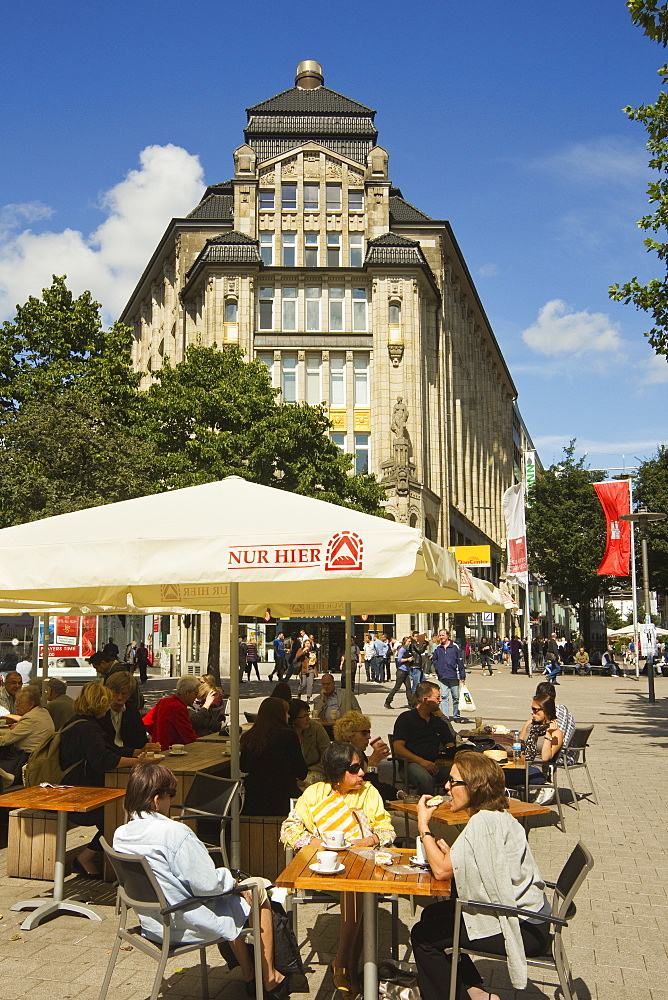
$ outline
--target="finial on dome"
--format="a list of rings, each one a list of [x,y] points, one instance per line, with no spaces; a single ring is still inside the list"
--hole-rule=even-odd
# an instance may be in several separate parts
[[[322,74],[322,67],[318,62],[311,60],[306,60],[297,65],[297,74],[295,80],[295,86],[304,89],[316,89],[324,84],[324,78]]]

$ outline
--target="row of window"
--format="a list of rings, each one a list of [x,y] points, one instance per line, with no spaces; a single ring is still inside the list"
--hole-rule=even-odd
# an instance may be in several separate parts
[[[300,191],[302,195],[300,208],[305,212],[319,211],[321,204],[321,186],[316,183],[306,183],[299,187],[296,183],[283,183],[280,187],[280,206],[277,202],[277,192],[273,189],[260,189],[258,196],[259,212],[273,211],[279,208],[284,211],[296,211],[298,207],[298,197]],[[325,195],[323,204],[327,211],[341,211],[343,203],[342,198],[342,184],[328,183],[325,186]],[[349,189],[347,195],[347,206],[349,212],[364,212],[364,197],[362,189]]]
[[[315,406],[326,400],[330,408],[341,408],[346,406],[349,389],[347,385],[348,373],[352,376],[352,400],[354,407],[367,407],[369,403],[369,354],[362,352],[354,352],[351,373],[345,354],[333,352],[329,354],[329,397],[327,401],[323,377],[322,355],[318,353],[306,354],[303,364],[303,398],[308,403]],[[280,362],[275,363],[273,352],[257,352],[257,359],[264,363],[272,376],[273,384],[281,388],[284,402],[296,403],[302,394],[299,390],[299,364],[297,352],[282,352]]]
[[[363,288],[354,288],[346,293],[346,288],[331,286],[325,289],[314,285],[301,290],[294,286],[283,286],[277,290],[271,286],[260,287],[258,306],[258,329],[263,331],[280,330],[290,333],[304,328],[308,332],[343,332],[348,329],[357,332],[366,332],[368,327],[367,290]]]
[[[293,233],[276,234],[262,232],[260,236],[260,250],[263,263],[267,266],[281,265],[285,267],[298,267],[297,251],[298,247],[297,235]],[[321,267],[320,234],[316,232],[310,233],[306,232],[304,238],[302,260],[305,267]],[[341,233],[327,232],[324,263],[329,268],[342,267],[342,242]],[[364,240],[362,234],[350,233],[348,239],[348,267],[361,267],[364,259]]]

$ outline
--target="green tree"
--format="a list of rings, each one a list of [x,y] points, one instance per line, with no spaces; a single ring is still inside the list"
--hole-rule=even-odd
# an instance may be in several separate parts
[[[649,166],[658,173],[647,189],[650,205],[654,206],[654,211],[639,220],[638,227],[651,234],[643,241],[648,250],[656,254],[662,266],[662,274],[643,284],[635,277],[623,284],[613,284],[608,293],[613,300],[634,304],[638,310],[646,311],[652,318],[653,325],[646,335],[657,354],[668,354],[668,276],[665,271],[668,260],[668,243],[666,239],[668,232],[668,93],[662,89],[655,103],[623,109],[631,121],[642,122],[648,135],[647,148],[650,154]],[[634,23],[640,26],[647,35],[664,47],[668,42],[668,5],[657,0],[628,0],[627,5]],[[658,71],[663,89],[668,81],[668,64],[664,64]]]
[[[564,450],[564,460],[541,473],[530,493],[530,505],[527,510],[527,535],[531,570],[547,580],[555,597],[572,605],[577,612],[581,632],[587,646],[590,640],[590,601],[605,591],[608,578],[596,575],[604,551],[606,534],[605,517],[592,484],[605,477],[587,470],[584,457],[576,461],[574,457],[575,441],[571,442]]]
[[[653,458],[640,464],[634,488],[634,500],[638,506],[646,506],[649,510],[668,514],[668,447],[661,445]],[[668,595],[668,517],[663,521],[647,524],[648,561],[650,588]],[[638,581],[642,580],[642,570],[638,561]],[[640,553],[640,546],[637,541],[636,550]]]
[[[616,606],[610,602],[605,602],[606,622],[608,629],[616,630],[620,628],[625,624]]]

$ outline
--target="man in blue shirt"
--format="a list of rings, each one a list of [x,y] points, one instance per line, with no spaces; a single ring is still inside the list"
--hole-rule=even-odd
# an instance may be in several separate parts
[[[274,655],[274,666],[269,677],[269,681],[273,680],[275,673],[279,681],[283,681],[285,666],[285,653],[284,634],[281,630],[273,641]]]
[[[439,682],[443,703],[442,708],[444,715],[448,716],[448,707],[449,699],[452,698],[452,714],[450,718],[457,722],[464,721],[459,714],[459,685],[466,677],[465,667],[461,651],[457,645],[452,641],[448,630],[441,629],[438,634],[438,643],[432,655],[432,662],[434,663]]]

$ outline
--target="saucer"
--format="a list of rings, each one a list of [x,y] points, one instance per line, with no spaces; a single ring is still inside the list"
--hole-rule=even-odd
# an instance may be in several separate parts
[[[318,874],[325,875],[330,875],[337,874],[343,870],[345,865],[339,862],[334,869],[323,870],[318,863],[314,864],[310,864],[309,867],[311,870]]]
[[[158,761],[164,759],[165,754],[159,753],[154,753],[152,757],[150,757],[144,758],[147,760]]]
[[[186,755],[186,751],[185,750],[181,751],[174,751],[170,749],[169,752],[168,750],[169,755],[177,756]]]

